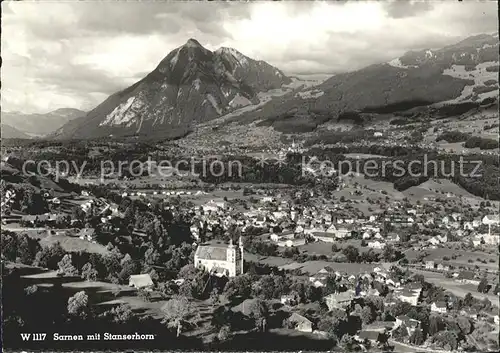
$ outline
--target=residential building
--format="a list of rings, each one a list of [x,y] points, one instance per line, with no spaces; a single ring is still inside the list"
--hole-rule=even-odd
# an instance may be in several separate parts
[[[292,306],[297,304],[297,300],[295,296],[293,295],[282,295],[280,299],[281,304],[285,305]]]
[[[428,269],[434,269],[435,265],[434,261],[426,261],[425,264],[425,268]]]
[[[421,322],[418,320],[412,319],[405,315],[401,315],[397,317],[396,316],[396,321],[394,325],[393,329],[395,329],[401,326],[407,329],[408,335],[412,335],[416,328],[420,327]]]
[[[293,238],[295,239],[287,240],[283,243],[282,242],[278,242],[277,245],[283,247],[297,247],[302,246],[306,244],[306,239],[304,238]]]
[[[474,272],[470,271],[461,271],[457,277],[457,281],[461,282],[462,283],[467,283],[478,286],[480,282],[479,279],[475,278],[475,276]]]
[[[442,301],[437,301],[439,302],[433,302],[431,305],[431,312],[446,313],[447,311],[447,306],[446,302]]]
[[[372,344],[376,344],[382,341],[382,337],[383,335],[384,334],[379,331],[371,330],[363,330],[355,337],[359,340],[362,341],[367,340],[371,342]]]
[[[419,290],[412,290],[407,288],[403,288],[403,289],[396,292],[395,293],[397,298],[402,301],[409,303],[415,307],[418,303],[420,297],[421,289]]]
[[[337,293],[333,293],[328,295],[323,298],[325,303],[330,311],[334,309],[346,309],[351,303],[354,297],[354,293],[351,291],[347,291],[345,292]]]
[[[84,228],[80,230],[79,234],[79,238],[85,240],[91,241],[95,240],[96,234],[94,233],[96,233],[94,228]]]
[[[376,241],[372,241],[374,242],[368,242],[367,246],[370,248],[377,249],[384,249],[386,245],[384,242]]]
[[[482,218],[482,223],[485,225],[499,225],[500,223],[500,219],[498,214],[496,215],[487,215]]]
[[[294,329],[303,332],[308,332],[312,333],[313,331],[313,325],[312,321],[301,315],[297,313],[293,313],[287,320],[290,326]]]
[[[137,275],[131,275],[129,279],[129,286],[139,289],[152,290],[154,284],[149,274],[141,274]]]

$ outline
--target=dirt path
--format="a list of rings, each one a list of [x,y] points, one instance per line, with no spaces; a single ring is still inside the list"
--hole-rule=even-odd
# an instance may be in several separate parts
[[[417,346],[415,346],[399,342],[392,339],[389,339],[389,343],[390,343],[396,346],[400,346],[411,349],[412,351],[419,352],[425,352],[444,353],[452,353],[451,351],[439,350],[437,350],[429,348]]]

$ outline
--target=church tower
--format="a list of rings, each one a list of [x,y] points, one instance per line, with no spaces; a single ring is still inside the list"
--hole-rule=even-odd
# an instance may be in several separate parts
[[[244,262],[243,258],[244,252],[244,248],[242,240],[242,238],[240,235],[238,243],[240,252],[240,264],[241,268],[240,270],[240,274],[244,274]]]
[[[229,244],[227,247],[227,265],[229,269],[229,272],[231,276],[235,276],[236,275],[238,270],[237,263],[237,252],[232,240],[231,238]]]

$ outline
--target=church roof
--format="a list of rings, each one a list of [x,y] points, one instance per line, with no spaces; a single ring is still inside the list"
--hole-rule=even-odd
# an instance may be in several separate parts
[[[227,245],[217,244],[203,244],[198,247],[197,254],[198,258],[202,259],[211,260],[227,261]]]

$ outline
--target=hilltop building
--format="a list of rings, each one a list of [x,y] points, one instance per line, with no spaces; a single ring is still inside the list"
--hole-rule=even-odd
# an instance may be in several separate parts
[[[234,246],[231,239],[230,244],[212,243],[199,244],[195,253],[194,262],[196,267],[203,267],[208,271],[222,276],[233,277],[243,273],[243,254],[244,250],[242,241],[240,236],[238,248]]]

